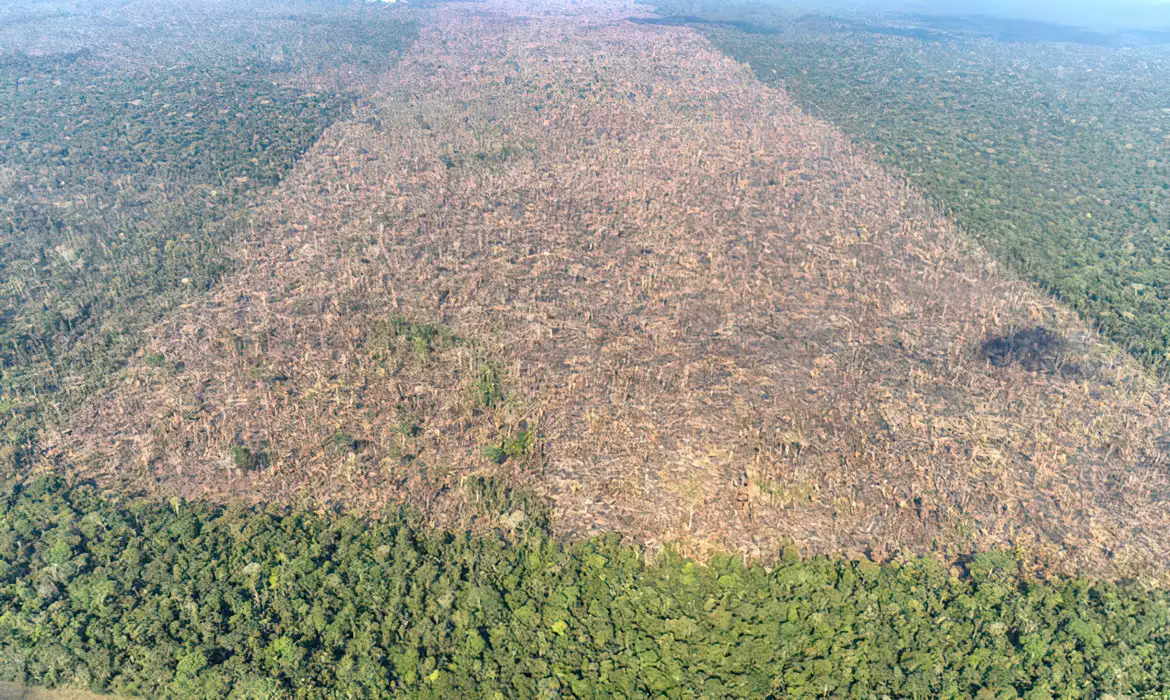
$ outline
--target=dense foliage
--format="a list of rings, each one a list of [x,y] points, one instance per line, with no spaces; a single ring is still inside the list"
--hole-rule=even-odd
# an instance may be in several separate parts
[[[875,147],[932,196],[995,254],[1041,284],[1155,369],[1170,370],[1170,164],[1170,65],[1166,46],[1115,48],[1100,45],[1030,41],[1002,42],[965,33],[903,26],[906,22],[869,25],[814,16],[790,17],[753,6],[710,5],[704,17],[747,17],[768,31],[745,32],[708,24],[700,25],[726,53],[751,65],[761,80],[785,85],[807,108]],[[693,12],[693,3],[659,2],[663,12]]]
[[[962,576],[925,559],[885,565],[786,555],[772,571],[721,558],[704,567],[670,556],[647,566],[640,552],[612,538],[562,544],[538,529],[479,537],[420,529],[402,512],[367,522],[350,517],[105,497],[93,488],[40,479],[21,485],[8,483],[0,496],[0,679],[174,697],[370,697],[400,694],[423,697],[602,697],[644,695],[679,697],[852,696],[1034,698],[1142,694],[1170,687],[1170,600],[1164,592],[1070,579],[1044,583],[1020,577],[1007,555],[976,556]],[[478,503],[481,508],[535,507],[499,493]]]

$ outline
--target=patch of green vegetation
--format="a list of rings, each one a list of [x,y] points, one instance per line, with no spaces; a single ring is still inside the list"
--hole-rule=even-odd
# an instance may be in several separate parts
[[[479,512],[513,529],[523,526],[523,529],[537,529],[543,532],[548,532],[550,521],[549,508],[545,502],[529,490],[515,488],[498,476],[488,475],[476,475],[465,478],[461,483],[461,487],[473,507]]]
[[[749,3],[699,3],[662,0],[657,4],[664,13],[748,19],[776,30],[771,33],[749,33],[713,25],[698,25],[725,53],[750,65],[762,82],[784,85],[810,113],[827,119],[860,140],[874,144],[881,155],[927,193],[996,256],[1065,302],[1152,368],[1164,372],[1170,369],[1170,110],[1170,85],[1163,74],[1170,46],[1116,47],[1049,42],[1002,42],[983,38],[813,16],[796,17]]]
[[[501,437],[498,443],[491,444],[482,448],[482,454],[490,460],[500,465],[509,459],[517,459],[527,455],[535,443],[535,432],[527,429],[521,429],[512,434]]]
[[[481,368],[476,380],[472,386],[472,397],[473,405],[478,409],[492,408],[502,403],[504,396],[501,377],[498,369],[490,364],[486,364]]]
[[[1170,598],[1165,591],[1077,579],[1041,581],[1022,576],[1010,554],[977,555],[960,577],[927,559],[880,565],[832,558],[801,559],[788,551],[771,570],[720,557],[703,566],[666,554],[653,565],[615,536],[563,544],[531,525],[502,536],[472,536],[421,529],[407,512],[366,520],[273,508],[265,510],[104,496],[92,487],[42,478],[0,488],[0,679],[44,686],[67,686],[154,697],[633,697],[1014,697],[1149,696],[1170,685]],[[523,512],[514,492],[484,477],[464,485],[487,508],[503,514]]]
[[[405,438],[415,437],[421,434],[422,428],[418,421],[413,418],[408,418],[393,426],[392,431]]]
[[[395,336],[406,341],[416,357],[422,361],[427,361],[434,352],[454,346],[457,342],[457,337],[446,327],[429,324],[420,324],[412,323],[401,317],[396,317],[392,322],[393,331]]]
[[[481,448],[481,454],[494,463],[501,464],[507,459],[507,456],[500,445],[494,444],[489,444]]]
[[[238,445],[233,445],[229,450],[229,456],[234,466],[238,469],[245,469],[251,463],[252,457],[252,453],[248,448]]]
[[[229,457],[234,468],[243,471],[249,470],[253,466],[255,459],[254,453],[247,447],[240,445],[234,445],[229,448]]]
[[[273,459],[268,449],[254,450],[244,445],[236,444],[229,447],[228,452],[228,457],[231,467],[238,472],[252,471],[268,467]]]
[[[338,431],[325,440],[324,446],[325,450],[330,454],[334,456],[343,456],[351,454],[361,449],[364,442],[343,431]]]
[[[416,323],[402,316],[396,316],[387,322],[381,323],[372,331],[372,345],[375,358],[384,360],[395,355],[399,357],[409,356],[420,362],[428,362],[434,353],[457,346],[461,340],[449,328],[440,325]]]

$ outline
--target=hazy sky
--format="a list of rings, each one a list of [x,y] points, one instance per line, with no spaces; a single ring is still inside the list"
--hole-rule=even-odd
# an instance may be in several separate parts
[[[1108,2],[1104,0],[1034,0],[1030,2],[1020,2],[1016,0],[961,0],[958,4],[984,8],[990,14],[1109,26],[1122,27],[1147,26],[1151,25],[1164,26],[1170,17],[1170,2],[1150,0],[1143,2]]]
[[[901,10],[940,14],[984,14],[1006,17],[1041,20],[1058,23],[1090,26],[1098,28],[1170,28],[1170,0],[1120,0],[1114,3],[1107,0],[829,0],[833,4],[853,9]]]

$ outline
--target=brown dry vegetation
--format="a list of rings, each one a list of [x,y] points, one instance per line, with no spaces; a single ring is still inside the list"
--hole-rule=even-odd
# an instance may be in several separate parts
[[[24,687],[20,685],[11,683],[0,683],[0,700],[97,700],[103,698],[108,700],[116,696],[97,694],[79,690],[65,689],[48,690],[44,689]]]
[[[1014,546],[1039,554],[1059,569],[1126,572],[1165,568],[1169,517],[1162,388],[1062,308],[1004,273],[918,195],[832,128],[797,110],[785,93],[764,86],[690,30],[621,22],[638,7],[594,4],[589,13],[526,17],[504,0],[431,10],[420,41],[393,72],[367,84],[357,117],[333,126],[255,216],[255,229],[236,251],[241,272],[153,329],[150,345],[116,386],[91,401],[57,440],[57,458],[84,473],[190,495],[303,498],[362,509],[407,500],[443,523],[468,518],[466,476],[492,473],[548,496],[561,532],[616,530],[698,554],[715,549],[768,558],[787,539],[812,552],[844,551],[883,558],[904,550],[958,554],[977,548]],[[980,352],[987,340],[1042,325],[1064,341],[1047,362],[987,362]],[[480,450],[535,428],[538,439],[526,453],[497,464]],[[392,331],[394,317],[444,326],[455,336],[430,343]],[[265,457],[240,470],[230,456],[233,444]],[[496,372],[504,398],[484,401],[482,379]]]

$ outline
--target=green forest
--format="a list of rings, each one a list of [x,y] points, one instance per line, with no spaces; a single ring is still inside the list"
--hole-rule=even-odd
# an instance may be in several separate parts
[[[565,544],[535,525],[522,532],[479,536],[426,529],[407,511],[364,520],[280,508],[254,509],[102,493],[92,486],[39,477],[23,484],[7,481],[0,492],[0,680],[157,697],[734,697],[937,697],[1024,698],[1139,696],[1170,686],[1170,599],[1164,591],[1074,579],[1042,581],[1022,575],[1011,554],[976,555],[959,571],[922,558],[881,565],[835,558],[803,559],[787,549],[770,570],[721,556],[703,567],[667,553],[648,565],[643,552],[610,536]],[[481,483],[481,508],[510,509],[523,502],[541,520],[531,501]]]
[[[696,24],[723,52],[750,65],[763,82],[785,86],[805,109],[836,124],[908,177],[996,256],[1077,310],[1087,320],[1159,373],[1170,369],[1170,94],[1170,48],[1158,44],[1139,48],[1050,41],[1000,41],[983,36],[902,27],[898,22],[868,24],[816,15],[797,15],[752,4],[698,4],[668,0],[656,4],[665,15],[700,15],[697,19],[725,22]]]

